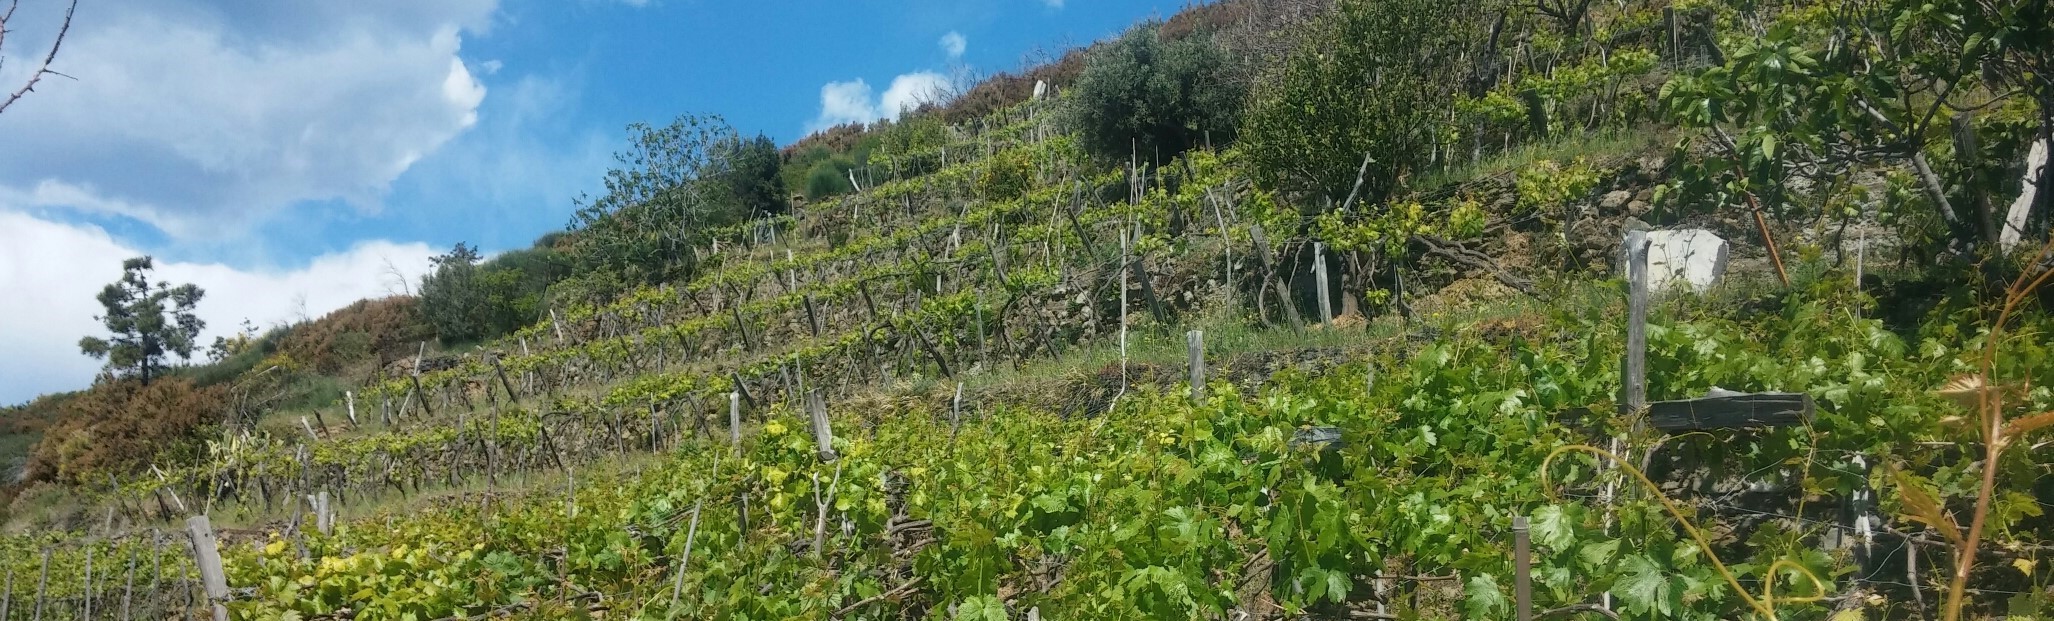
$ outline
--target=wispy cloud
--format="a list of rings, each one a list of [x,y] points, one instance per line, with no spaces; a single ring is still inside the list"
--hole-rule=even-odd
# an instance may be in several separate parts
[[[967,46],[967,39],[957,31],[951,31],[940,38],[938,44],[947,54],[951,60],[957,59],[965,53]]]
[[[0,357],[0,405],[22,402],[41,393],[86,388],[102,364],[81,354],[76,345],[79,337],[104,334],[105,328],[92,318],[103,311],[94,298],[99,288],[120,278],[120,261],[146,253],[116,240],[99,227],[47,220],[14,210],[0,198],[0,290],[33,294],[0,296],[0,349],[9,353]],[[360,299],[401,291],[398,280],[415,281],[429,268],[429,258],[438,252],[424,244],[362,241],[345,251],[320,256],[305,265],[290,269],[239,269],[216,263],[157,262],[156,279],[197,285],[207,292],[195,312],[209,325],[201,340],[231,333],[244,318],[262,326],[317,317]],[[34,265],[35,269],[6,269]]]
[[[952,80],[942,74],[930,71],[922,71],[897,76],[881,95],[877,95],[867,82],[859,78],[853,81],[831,82],[821,88],[821,112],[808,126],[808,131],[816,131],[840,124],[855,122],[868,123],[883,119],[895,119],[903,113],[928,102],[941,102],[951,93]]]
[[[475,124],[486,89],[458,54],[464,36],[490,29],[497,1],[331,3],[289,8],[282,4],[187,0],[105,0],[94,20],[81,20],[66,40],[56,68],[77,80],[48,81],[0,118],[0,131],[9,145],[0,151],[0,193],[42,198],[33,206],[117,215],[142,221],[176,238],[227,236],[305,201],[341,201],[368,212],[377,210],[391,183],[414,164]],[[0,71],[0,83],[19,83],[11,78],[29,63],[8,63]]]

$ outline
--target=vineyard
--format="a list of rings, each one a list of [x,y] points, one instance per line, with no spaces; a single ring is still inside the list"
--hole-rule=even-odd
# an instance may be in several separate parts
[[[847,172],[852,190],[704,233],[690,278],[634,288],[609,300],[546,307],[546,317],[465,352],[431,356],[426,342],[305,409],[259,406],[263,370],[242,379],[200,454],[68,488],[89,501],[88,528],[0,537],[0,619],[814,619],[1689,619],[2036,618],[2054,614],[2043,558],[2054,543],[2043,426],[2054,423],[2054,358],[2046,250],[1966,268],[1927,268],[1901,247],[1894,266],[1827,217],[1771,228],[1758,205],[1748,221],[1689,211],[1699,195],[1755,198],[1745,179],[1720,187],[1687,143],[1689,107],[1728,64],[1757,62],[1766,47],[1723,58],[1716,40],[1774,20],[1798,31],[1829,19],[1817,10],[1762,15],[1689,2],[1660,8],[1629,2],[1569,22],[1576,44],[1542,32],[1521,41],[1504,83],[1458,99],[1410,189],[1363,190],[1377,155],[1347,158],[1354,181],[1344,200],[1303,207],[1255,173],[1274,152],[1206,143],[1165,161],[1105,162],[1066,122],[1067,95],[1029,98],[946,128],[941,139]],[[1645,219],[1720,228],[1736,246],[1733,272],[1708,292],[1648,293],[1632,248]],[[1806,405],[1796,424],[1655,428],[1647,405],[1729,393],[1781,393]],[[1887,200],[1916,196],[1893,170]]]

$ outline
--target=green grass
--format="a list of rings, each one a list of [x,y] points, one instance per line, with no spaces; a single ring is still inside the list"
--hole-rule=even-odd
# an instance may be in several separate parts
[[[1651,127],[1620,128],[1608,127],[1598,130],[1559,135],[1546,140],[1521,144],[1474,162],[1438,169],[1422,176],[1412,183],[1411,187],[1430,191],[1445,186],[1469,182],[1482,178],[1512,173],[1542,161],[1568,162],[1580,157],[1592,161],[1615,157],[1635,155],[1657,149],[1673,140],[1672,133]]]

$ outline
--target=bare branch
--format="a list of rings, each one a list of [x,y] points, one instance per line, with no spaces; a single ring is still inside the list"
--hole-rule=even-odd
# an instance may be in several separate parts
[[[77,4],[77,0],[72,0],[65,13],[64,19],[55,39],[52,43],[40,66],[19,89],[10,94],[4,101],[0,101],[0,112],[3,112],[15,102],[31,91],[44,75],[49,74],[63,75],[49,68],[58,52],[70,26]],[[11,0],[10,5],[5,15],[0,17],[0,38],[4,38],[4,22],[12,16],[19,0]]]

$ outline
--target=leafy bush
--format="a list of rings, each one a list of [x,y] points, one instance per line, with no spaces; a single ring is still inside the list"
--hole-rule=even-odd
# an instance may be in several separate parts
[[[1466,62],[1483,11],[1473,3],[1432,0],[1347,0],[1338,11],[1316,25],[1317,30],[1288,59],[1281,74],[1256,95],[1241,134],[1242,146],[1256,180],[1265,187],[1341,201],[1350,193],[1366,153],[1373,156],[1364,175],[1362,201],[1379,203],[1401,185],[1401,178],[1426,166],[1446,114],[1456,98]]]
[[[481,257],[476,251],[460,241],[449,253],[431,259],[436,269],[423,278],[420,288],[420,306],[422,314],[434,328],[439,338],[447,343],[473,341],[485,336],[489,312],[486,289],[481,285],[476,264]]]
[[[124,474],[144,468],[161,454],[169,464],[176,458],[190,458],[205,423],[218,420],[226,410],[228,388],[223,385],[199,387],[189,378],[172,376],[145,384],[136,379],[107,379],[60,405],[62,419],[38,442],[24,468],[24,481],[103,482],[107,474]]]
[[[392,296],[383,298],[359,301],[313,321],[293,327],[284,333],[275,348],[260,346],[265,339],[259,339],[260,354],[267,355],[274,349],[304,362],[317,372],[336,373],[346,366],[372,358],[379,349],[411,340],[427,328],[419,299],[405,296]],[[242,368],[249,369],[260,355]]]
[[[1016,199],[1027,192],[1035,180],[1035,168],[1026,151],[1017,149],[1000,153],[988,159],[978,174],[976,181],[978,195],[988,200],[1000,201]]]
[[[1138,151],[1142,160],[1155,161],[1171,157],[1204,143],[1208,136],[1223,142],[1230,139],[1240,117],[1246,93],[1240,82],[1231,77],[1238,69],[1208,35],[1196,35],[1173,41],[1159,37],[1160,25],[1151,23],[1132,29],[1108,47],[1093,53],[1074,89],[1071,115],[1089,152],[1109,160],[1125,160]]]
[[[855,167],[854,163],[843,157],[830,157],[816,162],[806,169],[804,184],[804,194],[809,200],[847,193],[853,190],[848,180],[847,173]]]
[[[630,148],[616,154],[617,166],[606,173],[604,195],[581,199],[573,220],[568,254],[576,272],[614,272],[624,284],[646,284],[687,279],[697,273],[696,255],[687,249],[705,244],[705,232],[727,226],[759,213],[782,210],[782,190],[766,138],[743,140],[721,117],[684,115],[662,128],[639,123],[629,126]],[[619,291],[599,291],[603,297]]]

